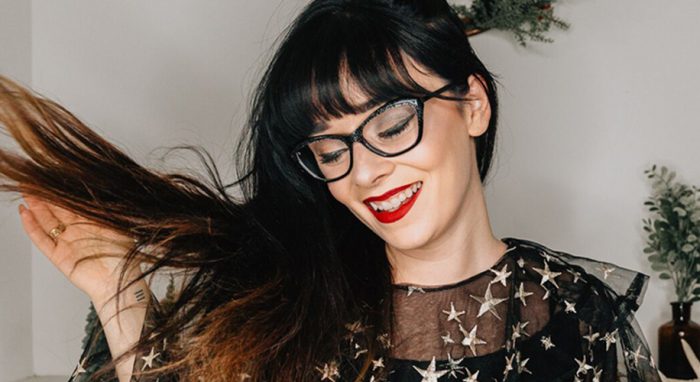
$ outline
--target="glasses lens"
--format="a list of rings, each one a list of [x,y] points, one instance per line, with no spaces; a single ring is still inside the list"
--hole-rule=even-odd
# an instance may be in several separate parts
[[[350,149],[342,140],[334,138],[324,138],[309,143],[297,152],[297,157],[304,168],[316,177],[324,179],[332,179],[343,175],[348,171],[350,164]]]
[[[387,109],[370,120],[363,130],[363,135],[366,141],[375,148],[388,154],[393,154],[401,152],[409,148],[416,143],[419,135],[418,106],[414,100],[404,100],[391,105]]]

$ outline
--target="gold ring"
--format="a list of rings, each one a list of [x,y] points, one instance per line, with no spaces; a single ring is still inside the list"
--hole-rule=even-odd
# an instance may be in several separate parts
[[[66,227],[63,223],[59,223],[58,225],[50,230],[48,234],[51,238],[55,241],[58,236],[63,232],[65,231]]]

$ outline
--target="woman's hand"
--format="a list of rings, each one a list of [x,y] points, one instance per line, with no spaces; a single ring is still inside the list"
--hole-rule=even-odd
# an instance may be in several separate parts
[[[31,196],[23,195],[27,207],[20,205],[19,210],[23,227],[30,238],[40,251],[67,277],[69,281],[89,296],[93,300],[102,302],[116,294],[118,280],[121,269],[121,262],[133,240],[64,209]],[[77,261],[90,255],[108,253],[113,256],[86,260],[76,265]],[[62,223],[66,228],[54,239],[49,235],[50,231]],[[132,280],[141,273],[140,269],[132,269],[127,273],[128,281]]]

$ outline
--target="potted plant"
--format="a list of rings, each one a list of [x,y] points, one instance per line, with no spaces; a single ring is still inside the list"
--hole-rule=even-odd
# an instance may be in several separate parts
[[[700,349],[700,326],[690,320],[691,304],[700,299],[700,189],[675,181],[676,173],[663,166],[658,171],[655,164],[644,172],[652,183],[652,194],[645,203],[651,215],[649,218],[643,219],[644,229],[647,233],[647,242],[644,251],[648,256],[652,270],[659,272],[659,279],[672,281],[675,289],[676,301],[671,302],[673,319],[659,327],[659,368],[666,376],[676,378],[694,378],[695,376],[689,364],[683,355],[680,338],[684,338],[697,354]]]

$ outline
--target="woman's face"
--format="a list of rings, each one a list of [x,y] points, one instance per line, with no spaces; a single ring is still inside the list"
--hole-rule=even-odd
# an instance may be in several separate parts
[[[464,213],[470,195],[479,195],[469,190],[481,186],[476,164],[474,138],[485,133],[491,115],[486,91],[474,75],[469,77],[468,102],[431,98],[425,102],[423,135],[420,143],[408,152],[394,157],[382,157],[375,154],[358,142],[352,146],[354,162],[351,171],[347,176],[337,181],[328,183],[331,194],[360,220],[391,246],[404,250],[422,247],[439,236]],[[363,113],[326,121],[328,129],[318,134],[351,134],[378,106]],[[367,199],[373,197],[383,197],[387,192],[397,189],[403,189],[404,196],[394,193],[383,200],[390,204],[392,197],[399,197],[394,203],[405,199],[395,212],[374,213],[372,205],[382,205],[381,201],[370,204]],[[408,65],[411,76],[427,90],[435,90],[446,84],[445,80]],[[344,91],[353,101],[362,102],[367,101],[349,86]],[[448,91],[443,95],[456,95]],[[403,215],[397,220],[397,215]]]

